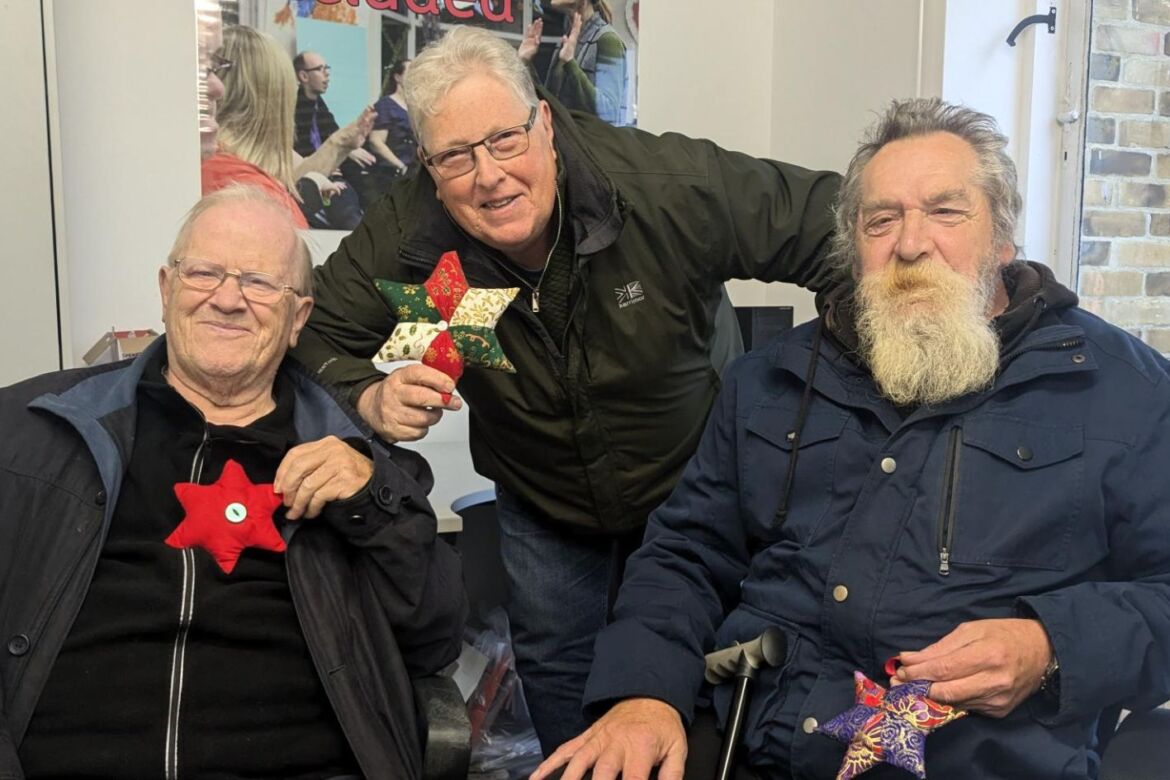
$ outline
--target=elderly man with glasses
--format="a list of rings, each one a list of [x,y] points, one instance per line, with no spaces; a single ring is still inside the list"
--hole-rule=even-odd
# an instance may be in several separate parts
[[[436,521],[425,496],[432,475],[418,456],[380,443],[352,412],[285,358],[313,306],[309,256],[287,213],[262,191],[238,185],[205,197],[190,213],[159,276],[166,333],[134,361],[46,375],[0,390],[0,632],[0,777],[419,777],[421,752],[409,677],[431,673],[456,658],[466,607],[456,553],[436,537]]]
[[[405,76],[405,96],[428,175],[396,184],[317,273],[318,302],[295,356],[323,379],[344,386],[364,418],[389,441],[418,439],[461,399],[444,405],[441,394],[455,389],[449,377],[419,364],[382,376],[369,361],[395,327],[395,316],[374,287],[375,278],[418,283],[428,278],[443,252],[457,250],[471,286],[522,290],[498,322],[499,339],[516,374],[468,368],[458,388],[470,403],[471,453],[478,471],[496,482],[503,561],[510,585],[509,613],[518,668],[542,746],[547,752],[582,730],[581,697],[596,635],[606,620],[610,592],[652,509],[667,496],[695,445],[720,383],[720,371],[743,348],[723,285],[731,277],[788,281],[818,290],[833,277],[825,262],[839,177],[722,150],[710,142],[610,126],[595,117],[570,112],[535,91],[529,70],[511,46],[488,32],[461,26],[421,52]]]

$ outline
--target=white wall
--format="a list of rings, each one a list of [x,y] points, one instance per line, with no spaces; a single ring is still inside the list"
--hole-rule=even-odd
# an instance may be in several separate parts
[[[727,148],[758,156],[768,156],[771,150],[770,116],[772,104],[773,16],[776,0],[737,0],[733,12],[717,12],[707,0],[642,0],[640,7],[639,68],[639,127],[653,132],[678,131],[688,135],[710,139]]]
[[[54,167],[63,202],[56,224],[67,254],[71,322],[68,335],[75,361],[112,325],[122,329],[161,327],[161,312],[154,270],[163,264],[183,214],[200,196],[196,93],[197,57],[193,2],[183,1],[104,0],[100,3],[57,0],[45,3],[52,16],[55,36],[58,97],[53,131],[62,152]]]
[[[882,0],[873,4],[849,0],[741,0],[716,13],[708,0],[642,0],[641,7],[639,126],[655,131],[670,129],[711,139],[728,148],[821,169],[842,170],[855,149],[861,131],[891,98],[936,93],[940,84],[942,9],[919,0]],[[727,285],[736,304],[793,305],[795,323],[815,316],[811,294],[790,285],[734,281]]]
[[[0,169],[4,175],[4,184],[0,189],[0,236],[3,242],[2,263],[3,281],[0,285],[0,386],[61,367],[58,344],[58,315],[56,295],[47,127],[40,10],[38,3],[10,0],[0,3],[0,46],[5,62],[5,105],[0,114]]]
[[[923,4],[918,0],[881,0],[877,3],[858,3],[853,0],[820,0],[814,2],[778,2],[773,43],[776,51],[774,82],[775,99],[772,116],[772,153],[811,168],[843,171],[855,150],[862,131],[892,99],[936,93],[922,90]]]

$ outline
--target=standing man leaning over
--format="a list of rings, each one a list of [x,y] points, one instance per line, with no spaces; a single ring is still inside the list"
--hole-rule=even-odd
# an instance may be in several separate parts
[[[440,393],[454,389],[448,376],[417,364],[382,377],[369,362],[395,326],[394,315],[374,288],[373,279],[423,282],[444,252],[457,249],[472,286],[522,288],[498,324],[499,338],[516,374],[468,369],[458,387],[471,405],[471,448],[477,471],[496,482],[502,556],[511,589],[509,611],[520,675],[543,748],[549,751],[584,727],[579,704],[596,634],[606,621],[610,583],[617,584],[626,552],[639,542],[647,515],[670,491],[698,438],[726,365],[740,350],[739,335],[722,283],[734,277],[784,280],[819,289],[830,277],[824,262],[838,177],[725,151],[708,142],[615,127],[538,98],[527,68],[510,45],[484,30],[457,28],[418,55],[403,85],[428,175],[397,184],[317,273],[317,306],[296,356],[322,378],[346,386],[363,416],[389,440],[418,440],[444,413]]]
[[[421,753],[409,676],[432,673],[456,657],[466,608],[457,555],[436,537],[436,521],[425,497],[431,473],[418,456],[380,444],[357,419],[285,357],[312,308],[309,256],[287,213],[261,190],[238,186],[205,197],[190,213],[158,278],[167,333],[132,362],[49,374],[0,391],[0,718],[0,777],[161,777],[318,779],[350,776],[418,778]],[[267,521],[267,509],[251,517],[253,493],[232,491],[196,515],[175,496],[176,483],[221,484],[234,460],[253,484],[273,483],[283,502],[263,547],[248,547],[227,567],[200,547],[169,543],[176,528],[201,517],[218,535]]]
[[[1022,202],[1006,140],[990,116],[934,98],[896,102],[861,144],[842,185],[837,238],[841,259],[853,267],[856,283],[831,292],[819,318],[733,365],[696,453],[671,496],[651,517],[645,543],[631,559],[612,623],[600,634],[586,704],[602,717],[581,737],[565,744],[533,777],[541,780],[567,762],[564,780],[576,780],[592,765],[594,780],[644,780],[655,763],[663,780],[712,775],[696,770],[713,729],[710,716],[697,710],[706,651],[753,639],[771,624],[785,632],[788,652],[779,668],[761,672],[745,718],[737,778],[834,778],[847,748],[817,729],[854,704],[854,670],[883,685],[928,680],[931,698],[971,713],[925,738],[925,774],[950,780],[1088,780],[1097,776],[1096,729],[1103,709],[1155,707],[1170,697],[1170,374],[1170,363],[1148,346],[1085,311],[1044,265],[1017,260],[1013,237]],[[718,720],[726,720],[731,684],[713,692]],[[871,776],[909,778],[911,774],[885,766]],[[901,664],[892,679],[882,670],[888,658]]]

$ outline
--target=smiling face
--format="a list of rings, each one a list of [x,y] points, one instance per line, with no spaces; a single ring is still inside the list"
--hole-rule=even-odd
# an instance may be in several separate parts
[[[522,155],[506,160],[495,160],[483,145],[474,149],[475,169],[461,176],[445,180],[428,165],[427,169],[436,183],[438,197],[457,224],[472,237],[498,250],[516,262],[528,268],[542,268],[551,247],[550,223],[556,200],[556,157],[550,108],[542,100],[529,136],[529,147]],[[498,131],[525,124],[531,110],[504,83],[487,74],[475,73],[460,81],[437,105],[437,114],[423,121],[423,141],[427,154],[432,155],[457,146],[475,143]]]
[[[219,398],[234,395],[253,395],[267,391],[287,350],[294,345],[312,307],[312,299],[286,291],[276,303],[265,305],[244,299],[238,279],[230,276],[213,292],[190,289],[180,278],[176,267],[161,268],[159,278],[167,340],[169,372],[185,386],[200,389],[203,395]],[[296,239],[288,218],[266,203],[242,202],[211,207],[195,221],[182,256],[216,262],[229,271],[260,271],[271,275],[280,283],[300,288],[295,257]]]
[[[883,271],[889,264],[940,263],[977,284],[991,276],[995,295],[987,314],[990,318],[1003,311],[1008,299],[997,270],[1014,258],[1015,246],[995,246],[992,213],[986,196],[977,181],[978,159],[971,145],[951,133],[940,132],[893,141],[879,150],[863,171],[861,207],[856,225],[858,272],[862,278]]]
[[[937,404],[991,386],[999,363],[999,340],[990,320],[1006,308],[1007,297],[1000,269],[1014,257],[1015,246],[996,247],[990,204],[978,181],[978,159],[971,145],[954,135],[942,132],[896,140],[882,147],[864,169],[861,180],[861,206],[856,227],[860,349],[883,395],[899,405]]]

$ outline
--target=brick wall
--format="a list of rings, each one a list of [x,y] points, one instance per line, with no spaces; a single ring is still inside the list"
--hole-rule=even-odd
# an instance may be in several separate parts
[[[1079,261],[1079,291],[1084,307],[1137,334],[1163,353],[1170,353],[1170,0],[1094,0],[1088,94],[1082,232]]]

